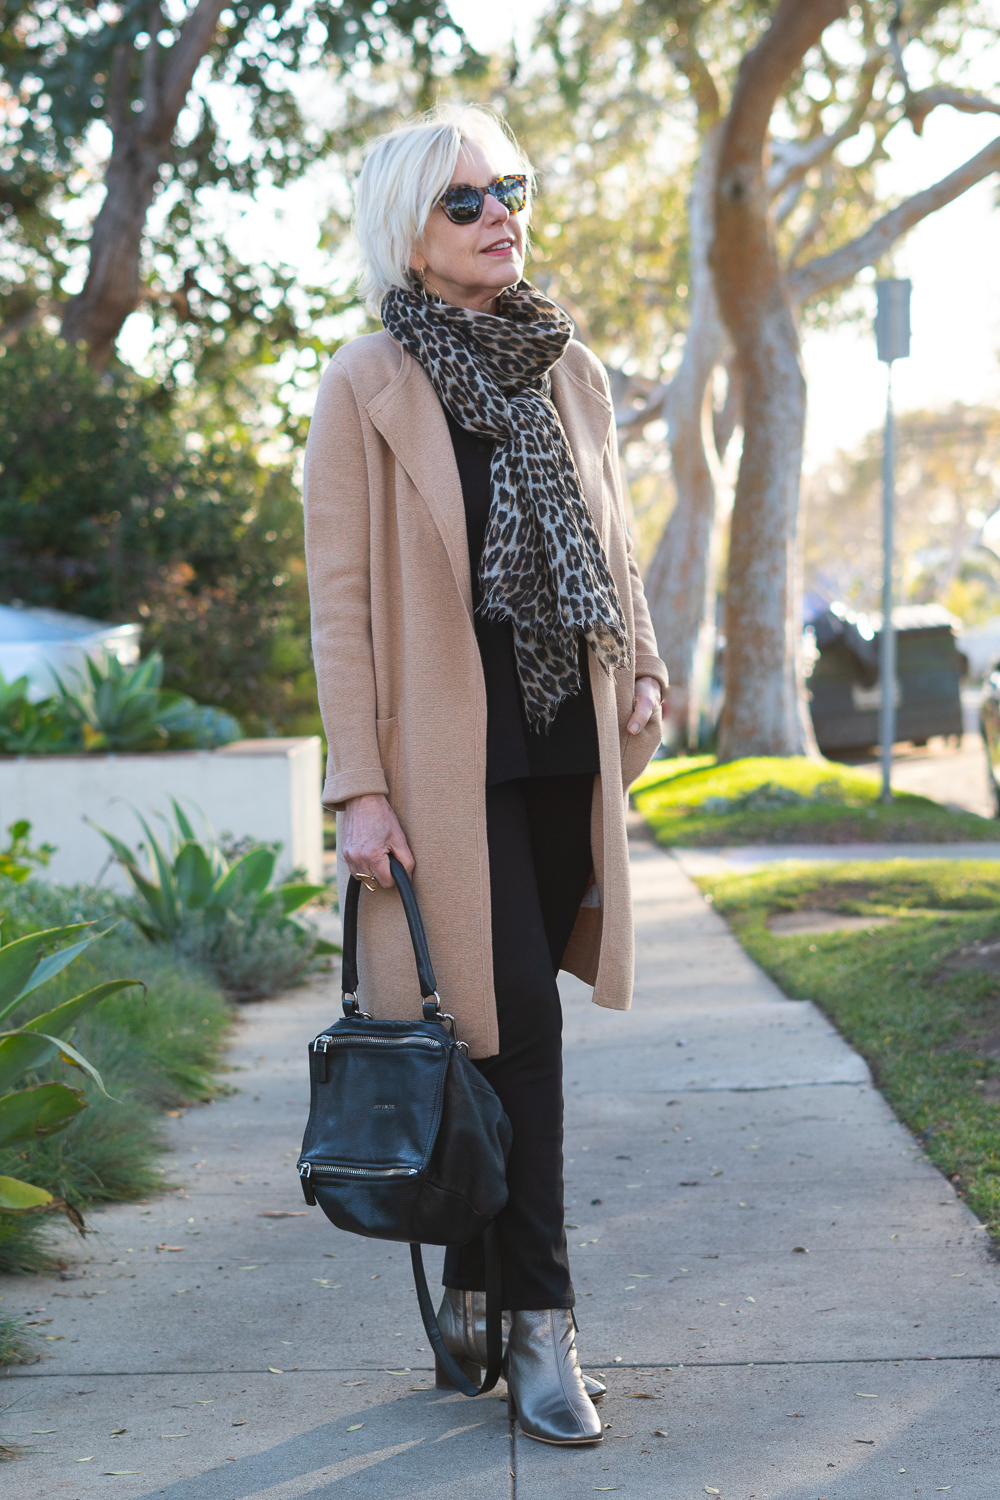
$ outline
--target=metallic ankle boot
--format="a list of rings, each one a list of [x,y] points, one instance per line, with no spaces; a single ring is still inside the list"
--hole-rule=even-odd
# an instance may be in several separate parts
[[[603,1440],[603,1425],[587,1393],[578,1363],[572,1312],[567,1309],[513,1312],[507,1354],[507,1380],[510,1405],[525,1436],[558,1445],[596,1444]]]
[[[438,1314],[438,1322],[446,1347],[467,1378],[477,1383],[481,1381],[481,1369],[486,1363],[485,1293],[446,1288]],[[452,1389],[452,1383],[435,1355],[435,1384],[438,1389]]]
[[[486,1364],[485,1293],[446,1288],[444,1298],[438,1313],[438,1321],[447,1348],[469,1379],[479,1381]],[[584,1387],[591,1400],[597,1400],[606,1393],[606,1385],[599,1379],[583,1375]],[[442,1389],[452,1389],[451,1384],[439,1361],[435,1359],[436,1387]],[[505,1343],[509,1340],[511,1314],[503,1312],[503,1335]]]

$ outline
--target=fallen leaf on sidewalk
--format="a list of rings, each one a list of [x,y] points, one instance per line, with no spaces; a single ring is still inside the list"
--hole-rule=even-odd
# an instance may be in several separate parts
[[[81,1463],[92,1461],[93,1456],[78,1458],[73,1461]]]
[[[247,1425],[247,1421],[245,1419],[243,1420],[235,1421],[231,1423],[232,1426],[237,1427],[244,1425]]]
[[[278,1374],[283,1374],[285,1370],[274,1367],[268,1367],[268,1372]]]
[[[128,1429],[116,1429],[111,1431],[110,1435],[114,1437],[125,1435],[128,1431]]]
[[[386,1369],[385,1372],[394,1375],[403,1375],[407,1373],[412,1373],[408,1366],[407,1368],[399,1370]]]
[[[854,1442],[867,1445],[874,1445],[876,1440],[871,1440],[855,1439]]]
[[[234,1269],[240,1271],[250,1271],[261,1268],[259,1264],[255,1264],[253,1265],[239,1266]]]
[[[720,1495],[720,1491],[716,1488],[707,1485],[703,1488],[705,1488],[706,1493],[717,1496]]]
[[[142,1473],[144,1471],[103,1471],[105,1477],[127,1475],[137,1475]]]
[[[354,1432],[360,1430],[364,1425],[364,1423],[359,1423],[348,1427],[347,1432]]]
[[[859,1397],[862,1397],[868,1399],[877,1399],[877,1394],[873,1393],[867,1393],[855,1392],[854,1394]]]
[[[50,1435],[58,1432],[58,1429],[42,1429],[38,1430],[30,1430],[30,1435]]]
[[[158,1436],[162,1439],[177,1439],[186,1438],[193,1435],[190,1433],[180,1433],[176,1434],[159,1434]]]
[[[806,1254],[809,1253],[808,1248],[800,1246],[794,1246],[793,1249],[793,1253],[802,1253]]]
[[[174,1252],[183,1251],[186,1247],[171,1245],[165,1244],[160,1244],[155,1247],[157,1252]]]
[[[649,1393],[639,1392],[632,1393],[626,1393],[627,1397],[633,1399],[645,1399],[658,1400],[663,1398],[661,1396]]]
[[[258,1216],[268,1218],[282,1218],[304,1216],[308,1216],[308,1210],[294,1211],[271,1210],[258,1212]]]
[[[659,1429],[653,1431],[653,1436],[667,1437],[668,1435],[666,1431]]]
[[[802,1418],[806,1415],[802,1413],[794,1412],[796,1413],[786,1413],[786,1417]]]

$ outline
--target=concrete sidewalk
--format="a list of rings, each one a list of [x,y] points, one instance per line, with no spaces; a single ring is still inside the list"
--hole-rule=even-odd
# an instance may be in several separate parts
[[[168,1174],[184,1186],[153,1204],[104,1211],[69,1280],[6,1280],[4,1310],[30,1310],[47,1342],[42,1364],[13,1370],[2,1386],[0,1429],[34,1451],[4,1471],[5,1492],[18,1500],[163,1495],[175,1500],[410,1500],[570,1500],[608,1489],[639,1500],[872,1500],[916,1494],[987,1500],[1000,1490],[996,1424],[998,1267],[983,1231],[872,1088],[864,1065],[809,1003],[788,1001],[748,959],[672,857],[639,843],[633,856],[638,968],[631,1015],[596,1010],[583,986],[566,981],[567,1213],[584,1363],[608,1375],[607,1440],[598,1450],[556,1450],[510,1435],[504,1403],[436,1393],[404,1249],[343,1236],[302,1202],[293,1168],[306,1108],[305,1042],[337,1012],[332,984],[245,1009],[233,1056],[238,1094],[172,1122]]]

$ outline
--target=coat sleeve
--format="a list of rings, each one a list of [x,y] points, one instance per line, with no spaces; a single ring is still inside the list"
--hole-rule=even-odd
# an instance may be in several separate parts
[[[389,792],[379,755],[376,731],[376,688],[372,640],[370,557],[370,494],[364,437],[357,399],[347,375],[334,363],[329,367],[321,383],[306,446],[304,484],[306,554],[312,622],[312,644],[320,706],[328,747],[327,776],[322,799],[326,807],[339,810],[353,796]]]

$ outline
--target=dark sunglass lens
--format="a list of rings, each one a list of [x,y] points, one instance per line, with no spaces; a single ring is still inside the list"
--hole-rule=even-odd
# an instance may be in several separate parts
[[[448,189],[440,200],[444,211],[452,222],[462,224],[474,222],[482,213],[483,195],[481,191],[471,186],[465,185]]]
[[[524,207],[526,199],[526,186],[519,178],[511,176],[499,179],[495,186],[495,195],[500,203],[512,214],[520,212]]]

